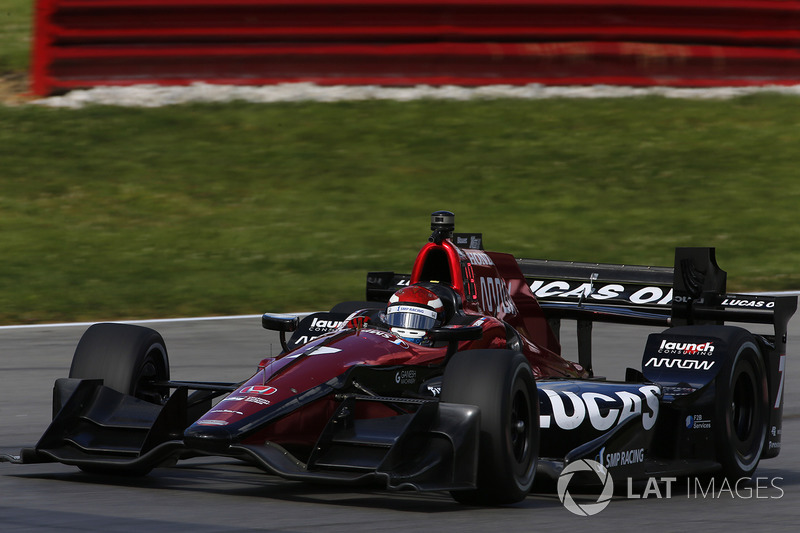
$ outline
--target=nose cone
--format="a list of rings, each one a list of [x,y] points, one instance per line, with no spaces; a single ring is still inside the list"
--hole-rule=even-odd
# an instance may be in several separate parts
[[[199,451],[214,454],[223,454],[227,452],[233,441],[232,435],[225,426],[215,425],[203,425],[196,422],[184,431],[184,443],[188,448]]]

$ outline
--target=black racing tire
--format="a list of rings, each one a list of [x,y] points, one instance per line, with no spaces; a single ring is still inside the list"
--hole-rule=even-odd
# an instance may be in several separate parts
[[[455,354],[446,366],[443,379],[441,401],[479,406],[480,410],[480,432],[478,468],[476,489],[450,492],[458,502],[473,505],[494,505],[515,503],[524,499],[533,484],[539,448],[539,404],[536,384],[529,362],[521,353],[508,350],[472,350]]]
[[[168,381],[170,374],[167,350],[162,336],[154,330],[136,325],[109,323],[101,323],[90,326],[80,339],[73,358],[69,374],[69,378],[92,379],[103,379],[105,386],[115,390],[158,405],[164,405],[169,395],[169,388],[164,386],[158,387],[153,383]]]
[[[664,334],[690,335],[695,337],[718,338],[726,344],[727,356],[714,382],[714,394],[715,410],[712,428],[716,457],[722,468],[721,475],[730,480],[753,477],[763,452],[769,420],[769,395],[765,363],[759,343],[750,332],[742,328],[730,326],[680,326],[666,330]]]
[[[759,463],[766,440],[769,417],[769,403],[767,378],[763,356],[757,342],[749,332],[735,327],[738,331],[728,340],[729,352],[729,359],[716,379],[716,422],[712,420],[717,458],[722,466],[722,475],[731,480],[752,477]]]

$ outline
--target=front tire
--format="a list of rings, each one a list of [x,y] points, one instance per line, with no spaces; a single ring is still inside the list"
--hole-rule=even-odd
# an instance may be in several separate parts
[[[450,492],[458,502],[476,505],[514,504],[524,499],[533,483],[539,447],[539,406],[537,389],[529,362],[521,353],[507,350],[473,350],[455,354],[444,371],[441,401],[479,406],[481,414],[478,469],[476,489]]]
[[[168,381],[170,376],[168,358],[164,340],[158,332],[149,328],[127,324],[101,323],[90,326],[81,338],[74,354],[69,374],[69,378],[92,379],[103,379],[105,386],[148,402],[160,405],[165,404],[169,394],[169,388],[154,383]]]
[[[149,328],[126,324],[103,323],[90,326],[81,338],[75,352],[69,374],[69,378],[90,379],[102,379],[105,386],[120,392],[157,405],[165,405],[169,395],[169,387],[155,385],[159,382],[168,381],[170,376],[168,358],[164,340],[158,332]],[[131,470],[92,465],[78,466],[82,471],[93,474],[108,475],[143,476],[150,472],[151,468]]]

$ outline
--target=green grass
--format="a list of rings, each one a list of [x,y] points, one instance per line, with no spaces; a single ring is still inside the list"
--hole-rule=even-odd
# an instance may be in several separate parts
[[[25,106],[0,108],[0,323],[120,319],[319,309],[341,299],[362,299],[366,270],[408,271],[429,233],[429,213],[440,208],[455,211],[458,231],[483,231],[487,248],[525,257],[671,265],[674,246],[716,246],[719,264],[727,270],[730,290],[793,289],[800,287],[800,179],[800,107],[796,98],[767,95],[724,101],[637,99],[456,102],[195,105],[148,110],[94,107],[76,111]]]
[[[31,44],[33,4],[35,0],[1,0],[0,5],[0,75],[15,72],[25,71],[29,64],[29,52]]]
[[[247,105],[203,105],[144,110],[95,107],[77,111],[0,106],[0,323],[120,319],[320,309],[342,299],[362,298],[367,270],[392,269],[408,273],[416,253],[428,237],[428,215],[437,208],[455,210],[458,231],[483,231],[488,248],[527,257],[670,265],[674,246],[716,246],[732,290],[791,289],[799,288],[800,192],[800,107],[796,98],[767,95],[724,101],[690,101],[661,99],[446,102]],[[17,75],[28,70],[33,0],[3,0],[0,6],[0,75]]]

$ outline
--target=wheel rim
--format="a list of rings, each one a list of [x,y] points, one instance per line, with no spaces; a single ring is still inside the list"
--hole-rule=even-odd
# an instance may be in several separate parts
[[[748,441],[752,435],[757,401],[755,391],[755,385],[749,375],[745,373],[741,373],[737,378],[734,386],[731,409],[732,417],[732,427],[736,436],[739,441],[744,442]]]
[[[168,391],[161,387],[156,387],[155,383],[159,381],[164,381],[166,376],[162,369],[155,362],[151,352],[146,357],[135,379],[133,386],[133,396],[142,400],[152,403],[163,405],[168,397]]]
[[[730,409],[728,414],[730,427],[729,433],[736,463],[743,469],[747,469],[758,463],[761,452],[766,428],[766,417],[762,408],[766,392],[765,385],[761,384],[756,376],[758,372],[752,362],[744,359],[731,376],[731,398]]]
[[[521,390],[517,390],[514,395],[512,403],[510,426],[510,440],[513,457],[518,464],[525,465],[529,462],[531,446],[531,420],[530,407],[527,395]]]

